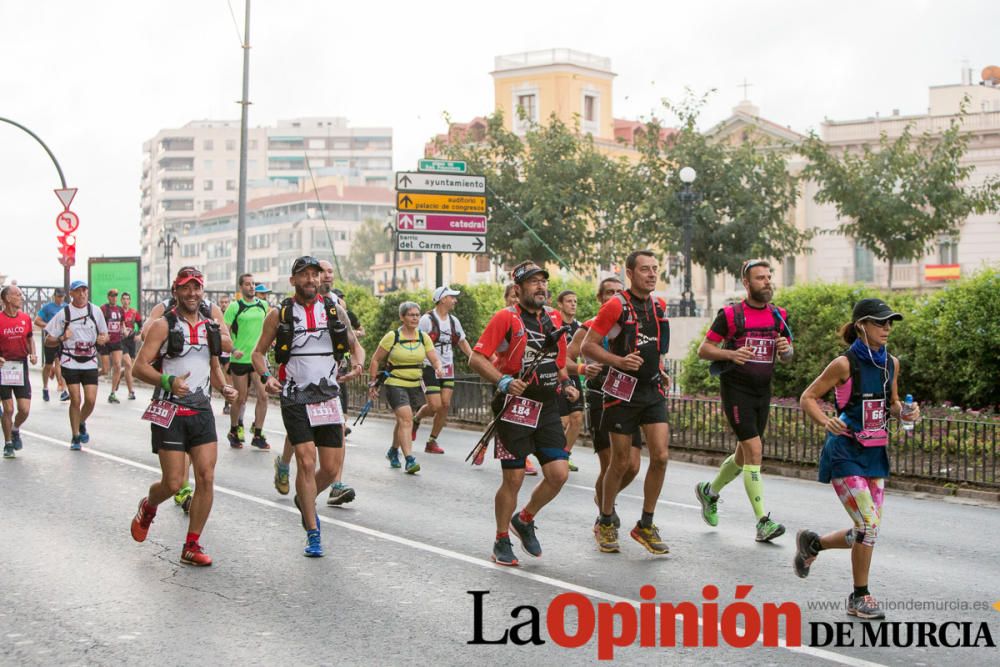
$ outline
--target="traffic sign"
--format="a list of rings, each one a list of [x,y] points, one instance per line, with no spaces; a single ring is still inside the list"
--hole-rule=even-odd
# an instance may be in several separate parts
[[[459,173],[463,174],[467,172],[467,164],[463,161],[459,161],[436,159],[422,159],[418,161],[418,170],[422,172],[453,173]]]
[[[396,191],[418,191],[444,193],[451,192],[469,194],[485,194],[486,181],[484,176],[427,174],[416,172],[396,172]]]
[[[415,193],[397,192],[397,210],[402,211],[419,211],[449,213],[486,213],[486,196],[473,196]]]
[[[398,250],[421,252],[457,253],[472,254],[486,252],[486,235],[453,234],[411,233],[400,231],[396,233]]]
[[[75,213],[67,209],[59,214],[57,215],[56,224],[58,230],[64,234],[70,234],[76,231],[79,226],[79,218]]]
[[[72,201],[78,190],[77,188],[65,188],[61,189],[55,189],[54,191],[66,210],[68,210]]]
[[[398,213],[397,218],[397,231],[436,232],[470,234],[477,234],[484,235],[487,231],[487,216],[472,215]]]

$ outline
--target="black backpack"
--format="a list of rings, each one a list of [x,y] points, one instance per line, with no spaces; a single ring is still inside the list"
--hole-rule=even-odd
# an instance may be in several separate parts
[[[330,353],[303,353],[294,356],[329,356],[331,353],[338,364],[349,350],[349,342],[346,324],[341,321],[337,312],[337,301],[323,295],[323,301],[327,316],[327,328],[332,344],[332,349]],[[292,356],[291,352],[294,336],[293,298],[289,297],[281,302],[279,313],[279,321],[274,350],[275,361],[280,364],[285,364]]]
[[[426,313],[430,319],[432,331],[428,334],[435,347],[443,348],[444,345],[438,343],[441,335],[441,328],[433,308]],[[461,340],[457,330],[457,321],[451,313],[448,314],[451,336],[451,342],[448,344],[453,344]]]
[[[237,302],[237,311],[234,316],[232,324],[230,326],[230,331],[232,336],[236,336],[238,333],[238,319],[242,313],[252,308],[260,308],[266,315],[267,309],[263,302],[256,298],[253,304],[245,304],[243,300],[239,299]]]

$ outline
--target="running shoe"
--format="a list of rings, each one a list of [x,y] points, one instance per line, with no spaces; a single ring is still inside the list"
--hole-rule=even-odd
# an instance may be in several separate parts
[[[702,517],[706,524],[713,527],[718,526],[718,509],[719,495],[711,493],[710,482],[703,482],[696,485],[696,496],[702,507]]]
[[[229,429],[231,430],[227,433],[227,437],[230,447],[235,449],[239,449],[243,448],[243,439],[235,429]]]
[[[573,459],[568,459],[568,468],[570,472],[578,472],[579,470],[578,466],[571,460]]]
[[[793,560],[793,564],[796,575],[801,578],[806,578],[809,573],[811,565],[819,555],[813,548],[813,541],[819,539],[819,535],[813,531],[807,530],[799,530],[796,536],[796,547],[797,551]]]
[[[303,553],[304,556],[314,558],[323,557],[324,553],[321,542],[321,535],[319,530],[315,530],[313,531],[307,531],[307,543]]]
[[[518,561],[514,554],[509,537],[504,537],[496,540],[493,547],[493,551],[491,556],[492,560],[499,565],[508,566],[518,566]]]
[[[15,458],[15,451],[12,443],[8,442],[4,444],[3,454],[3,458],[7,459],[11,459]]]
[[[129,391],[128,396],[128,400],[136,400],[136,394],[133,392],[135,391]]]
[[[60,401],[66,402],[65,401],[70,401],[70,395],[68,391],[69,390],[62,390],[61,394],[60,395]]]
[[[356,493],[354,489],[341,482],[336,482],[331,487],[330,493],[327,502],[327,506],[338,506],[349,503],[355,499]]]
[[[43,400],[44,402],[48,402],[50,401],[50,397],[49,390],[47,389],[43,389]]]
[[[438,445],[436,439],[429,439],[426,443],[424,452],[430,454],[445,454],[444,450]]]
[[[387,461],[389,460],[391,468],[397,469],[402,467],[399,458],[399,450],[393,447],[390,447],[386,454]]]
[[[108,402],[111,404],[120,404],[119,400],[116,396],[115,392],[111,392],[108,398]]]
[[[885,619],[885,614],[878,604],[874,597],[870,594],[857,597],[853,593],[848,597],[847,604],[847,614],[851,616],[855,616],[862,619],[871,620],[880,620]]]
[[[79,426],[79,436],[81,444],[87,444],[90,439],[89,433],[87,431],[85,423],[81,422]]]
[[[784,534],[785,530],[784,526],[771,520],[769,513],[758,521],[756,528],[756,542],[768,542]]]
[[[274,485],[276,490],[282,495],[288,495],[290,487],[289,480],[290,466],[283,463],[280,456],[276,456],[274,462]]]
[[[538,472],[537,468],[533,465],[530,459],[526,457],[525,462],[525,475],[533,476],[537,476]]]
[[[643,527],[637,522],[636,526],[630,531],[630,536],[642,545],[651,553],[655,555],[664,555],[670,552],[667,544],[663,542],[659,535],[658,528],[652,523],[648,528]]]
[[[520,518],[519,512],[512,516],[510,523],[510,528],[514,534],[518,537],[524,550],[535,557],[540,557],[543,552],[535,534],[535,521],[525,522]]]
[[[414,474],[420,471],[420,465],[416,461],[414,456],[406,457],[405,473],[410,474]]]
[[[189,514],[192,503],[193,498],[193,494],[184,499],[181,505],[181,509],[185,514]]]
[[[245,432],[244,425],[240,422],[237,427],[237,437],[242,444],[245,440]]]
[[[595,534],[596,541],[601,552],[606,553],[618,553],[620,549],[618,541],[618,529],[612,524],[603,524],[599,522]]]
[[[296,494],[293,498],[293,502],[295,506],[299,511],[302,525],[303,529],[308,530],[304,517],[302,513],[302,509]],[[317,527],[320,525],[318,512],[317,510],[316,517],[316,523]]]
[[[175,505],[183,505],[184,501],[192,495],[193,495],[193,490],[189,482],[185,481],[184,483],[174,496]]]
[[[70,450],[73,451],[80,451],[82,448],[81,442],[79,436],[73,436],[71,441]]]
[[[345,438],[351,435],[352,431],[351,427],[345,425],[344,430],[344,436]]]
[[[265,437],[261,434],[262,435],[254,435],[251,441],[251,446],[258,449],[263,451],[270,450],[270,446]]]
[[[147,498],[143,497],[139,502],[137,511],[131,523],[131,534],[134,540],[138,542],[144,542],[148,534],[149,528],[155,517],[155,510],[151,511],[147,506]]]
[[[196,566],[209,566],[213,563],[211,557],[204,552],[200,544],[196,542],[188,542],[182,547],[181,563]]]
[[[19,430],[13,428],[11,435],[12,435],[11,442],[13,446],[14,450],[19,451],[23,448],[23,443],[20,434]]]
[[[226,416],[230,415],[231,410],[230,405],[229,403],[225,403],[223,410],[223,415],[227,415]]]
[[[612,514],[612,525],[617,529],[619,529],[621,525],[621,521],[615,510]],[[594,532],[596,537],[598,532],[600,523],[600,513],[595,520],[594,525]]]
[[[412,441],[416,442],[418,432],[420,425],[420,420],[414,419],[412,425],[411,433]]]

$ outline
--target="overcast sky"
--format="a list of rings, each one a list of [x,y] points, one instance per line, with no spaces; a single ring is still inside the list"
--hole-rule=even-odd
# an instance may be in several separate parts
[[[492,111],[492,68],[495,55],[563,46],[610,57],[615,73],[613,112],[618,118],[637,118],[657,109],[661,97],[680,98],[686,85],[698,91],[717,89],[705,114],[704,126],[723,119],[741,98],[744,77],[752,84],[749,96],[766,118],[802,131],[817,127],[823,119],[852,119],[899,109],[904,114],[926,112],[928,86],[959,82],[962,61],[967,58],[977,80],[984,65],[1000,64],[1000,1],[811,2],[802,0],[739,2],[618,2],[574,0],[480,2],[295,0],[254,0],[251,11],[251,126],[270,125],[280,118],[342,114],[354,125],[391,126],[394,130],[394,169],[413,168],[427,138],[444,130],[443,111],[460,121]],[[237,31],[227,0],[101,0],[1,0],[0,5],[0,116],[22,123],[40,135],[60,160],[69,185],[81,189],[72,207],[81,217],[75,277],[85,277],[87,256],[139,255],[139,207],[142,143],[162,128],[178,127],[193,119],[239,118],[242,58]],[[54,219],[62,207],[51,190],[59,186],[57,173],[40,147],[22,131],[0,122],[0,271],[24,284],[61,284]],[[237,21],[242,27],[244,0],[229,0]]]

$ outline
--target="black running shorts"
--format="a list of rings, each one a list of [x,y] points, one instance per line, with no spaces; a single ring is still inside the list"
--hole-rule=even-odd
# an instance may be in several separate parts
[[[631,435],[639,432],[641,426],[648,424],[667,423],[667,406],[665,397],[660,396],[652,401],[643,403],[616,401],[605,405],[601,423],[601,428],[611,433]]]
[[[187,452],[197,446],[217,442],[217,438],[214,415],[211,410],[207,410],[191,415],[175,415],[169,427],[165,428],[150,423],[152,438],[152,451],[155,455],[160,451],[170,451]]]
[[[55,347],[43,346],[43,366],[49,366],[59,359],[62,348],[61,344]]]
[[[565,450],[566,441],[557,403],[553,400],[543,404],[537,427],[533,428],[498,420],[496,432],[495,457],[501,460],[502,469],[524,469],[527,455],[533,454],[542,466],[552,461],[568,459],[569,455]],[[494,415],[498,415],[504,404],[504,396],[496,396],[491,406]]]
[[[309,442],[313,442],[316,447],[325,447],[338,448],[343,446],[343,424],[337,424],[314,426],[310,425],[305,405],[299,404],[286,405],[283,403],[281,407],[282,418],[289,441],[294,446]]]
[[[610,433],[601,427],[601,421],[603,414],[603,408],[601,404],[597,402],[596,406],[592,405],[589,411],[590,417],[590,428],[592,436],[593,446],[595,453],[611,448]],[[641,449],[643,443],[641,429],[632,435],[632,446]]]
[[[98,369],[75,369],[67,368],[64,364],[61,368],[63,379],[67,385],[79,384],[86,385],[98,385]]]
[[[771,394],[769,386],[756,390],[727,382],[721,382],[721,400],[724,412],[731,427],[740,441],[744,441],[763,436],[768,422]]]
[[[26,358],[23,362],[23,367],[22,376],[24,380],[24,384],[20,386],[10,386],[0,385],[0,399],[9,401],[12,397],[18,399],[31,399],[31,390],[30,377],[28,371],[28,366]]]
[[[230,360],[228,372],[234,377],[241,376],[246,376],[252,373],[254,370],[252,363],[241,363]]]

